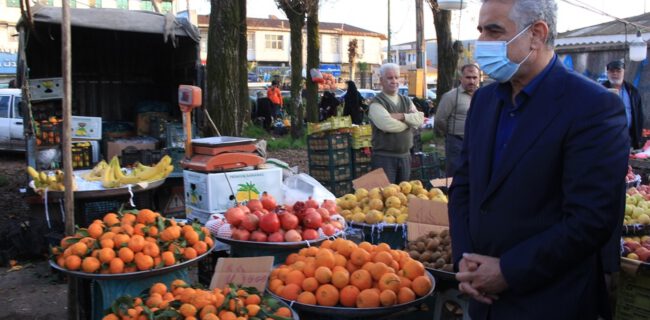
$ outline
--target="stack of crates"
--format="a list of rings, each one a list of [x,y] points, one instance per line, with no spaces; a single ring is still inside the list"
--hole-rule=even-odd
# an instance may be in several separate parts
[[[334,194],[338,197],[348,193],[352,192],[352,184],[353,174],[351,154],[351,134],[331,132],[312,135],[308,136],[307,142],[308,148],[309,170],[309,174]]]
[[[352,126],[352,157],[353,175],[355,179],[358,178],[371,171],[370,159],[371,153],[371,144],[372,130],[371,125]]]
[[[430,180],[440,178],[444,176],[443,163],[443,159],[436,151],[429,153],[418,152],[411,155],[411,174],[410,176],[411,180],[420,180],[426,188],[431,188]]]

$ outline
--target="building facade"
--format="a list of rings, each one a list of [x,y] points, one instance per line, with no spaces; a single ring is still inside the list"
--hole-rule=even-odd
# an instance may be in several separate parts
[[[367,67],[367,71],[360,70],[356,67],[355,80],[368,83],[365,87],[371,87],[371,75],[382,64],[384,43],[387,38],[384,34],[374,32],[346,24],[325,22],[319,22],[321,72],[329,72],[335,77],[344,80],[350,79],[350,65],[348,55],[348,48],[351,41],[357,39],[357,57],[356,62]],[[271,75],[288,75],[291,63],[290,48],[290,28],[288,20],[279,19],[273,15],[268,18],[247,18],[247,56],[249,63],[249,70],[257,76],[259,81],[267,81]],[[198,24],[201,34],[201,50],[204,63],[207,52],[207,47],[209,16],[205,15],[198,15]],[[303,30],[303,63],[306,63],[306,54],[307,48],[306,30]],[[362,79],[365,75],[369,79]]]

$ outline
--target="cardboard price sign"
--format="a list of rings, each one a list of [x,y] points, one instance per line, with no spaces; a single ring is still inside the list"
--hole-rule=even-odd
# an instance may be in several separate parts
[[[363,176],[352,181],[354,189],[364,188],[368,190],[377,187],[382,188],[388,186],[390,183],[383,169],[382,168],[378,168],[364,175]]]
[[[266,283],[274,263],[274,257],[270,256],[262,257],[240,258],[219,258],[210,285],[210,289],[218,288],[222,288],[231,283],[248,287],[254,287],[261,292],[265,291]]]
[[[448,229],[449,221],[447,203],[440,202],[415,198],[411,198],[408,203],[409,215],[407,220],[408,240],[413,241],[421,235],[425,234],[431,231],[441,232],[443,230]]]

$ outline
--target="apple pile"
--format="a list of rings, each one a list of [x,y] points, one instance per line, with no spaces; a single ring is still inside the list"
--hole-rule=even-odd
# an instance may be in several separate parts
[[[260,199],[252,199],[245,205],[239,205],[226,210],[225,217],[230,228],[231,238],[237,240],[261,242],[297,242],[305,240],[315,240],[321,238],[321,233],[326,236],[331,236],[344,229],[342,223],[333,217],[336,213],[336,202],[327,199],[321,205],[310,197],[306,202],[298,201],[290,206],[278,206],[275,200],[271,195],[264,193]]]
[[[628,166],[628,171],[625,178],[626,183],[629,183],[637,180],[637,176],[633,171],[631,166],[629,164]]]
[[[635,224],[650,225],[650,186],[646,185],[641,185],[637,188],[629,188],[626,195],[626,200],[624,222],[625,225],[633,225]]]
[[[627,237],[623,238],[624,242],[624,246],[623,257],[648,263],[650,263],[650,236],[646,236],[640,237]]]

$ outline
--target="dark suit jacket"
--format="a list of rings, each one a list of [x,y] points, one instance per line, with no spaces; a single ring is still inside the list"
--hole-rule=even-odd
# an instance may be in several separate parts
[[[493,147],[500,106],[496,93],[497,83],[479,89],[474,95],[468,117],[460,167],[455,175],[450,191],[449,211],[454,263],[458,263],[464,252],[471,252],[500,258],[501,270],[509,287],[491,307],[473,300],[469,303],[472,320],[490,319],[595,319],[605,293],[600,250],[622,223],[629,143],[624,108],[620,99],[598,84],[564,68],[557,60],[533,95],[523,107],[518,123],[495,171],[491,173]]]
[[[630,97],[632,113],[632,118],[631,125],[629,131],[631,142],[632,148],[639,149],[644,146],[641,143],[641,139],[644,120],[643,110],[641,97],[637,89],[633,85],[624,80],[623,85],[626,89]],[[608,88],[613,88],[609,80],[603,83],[604,86]]]

